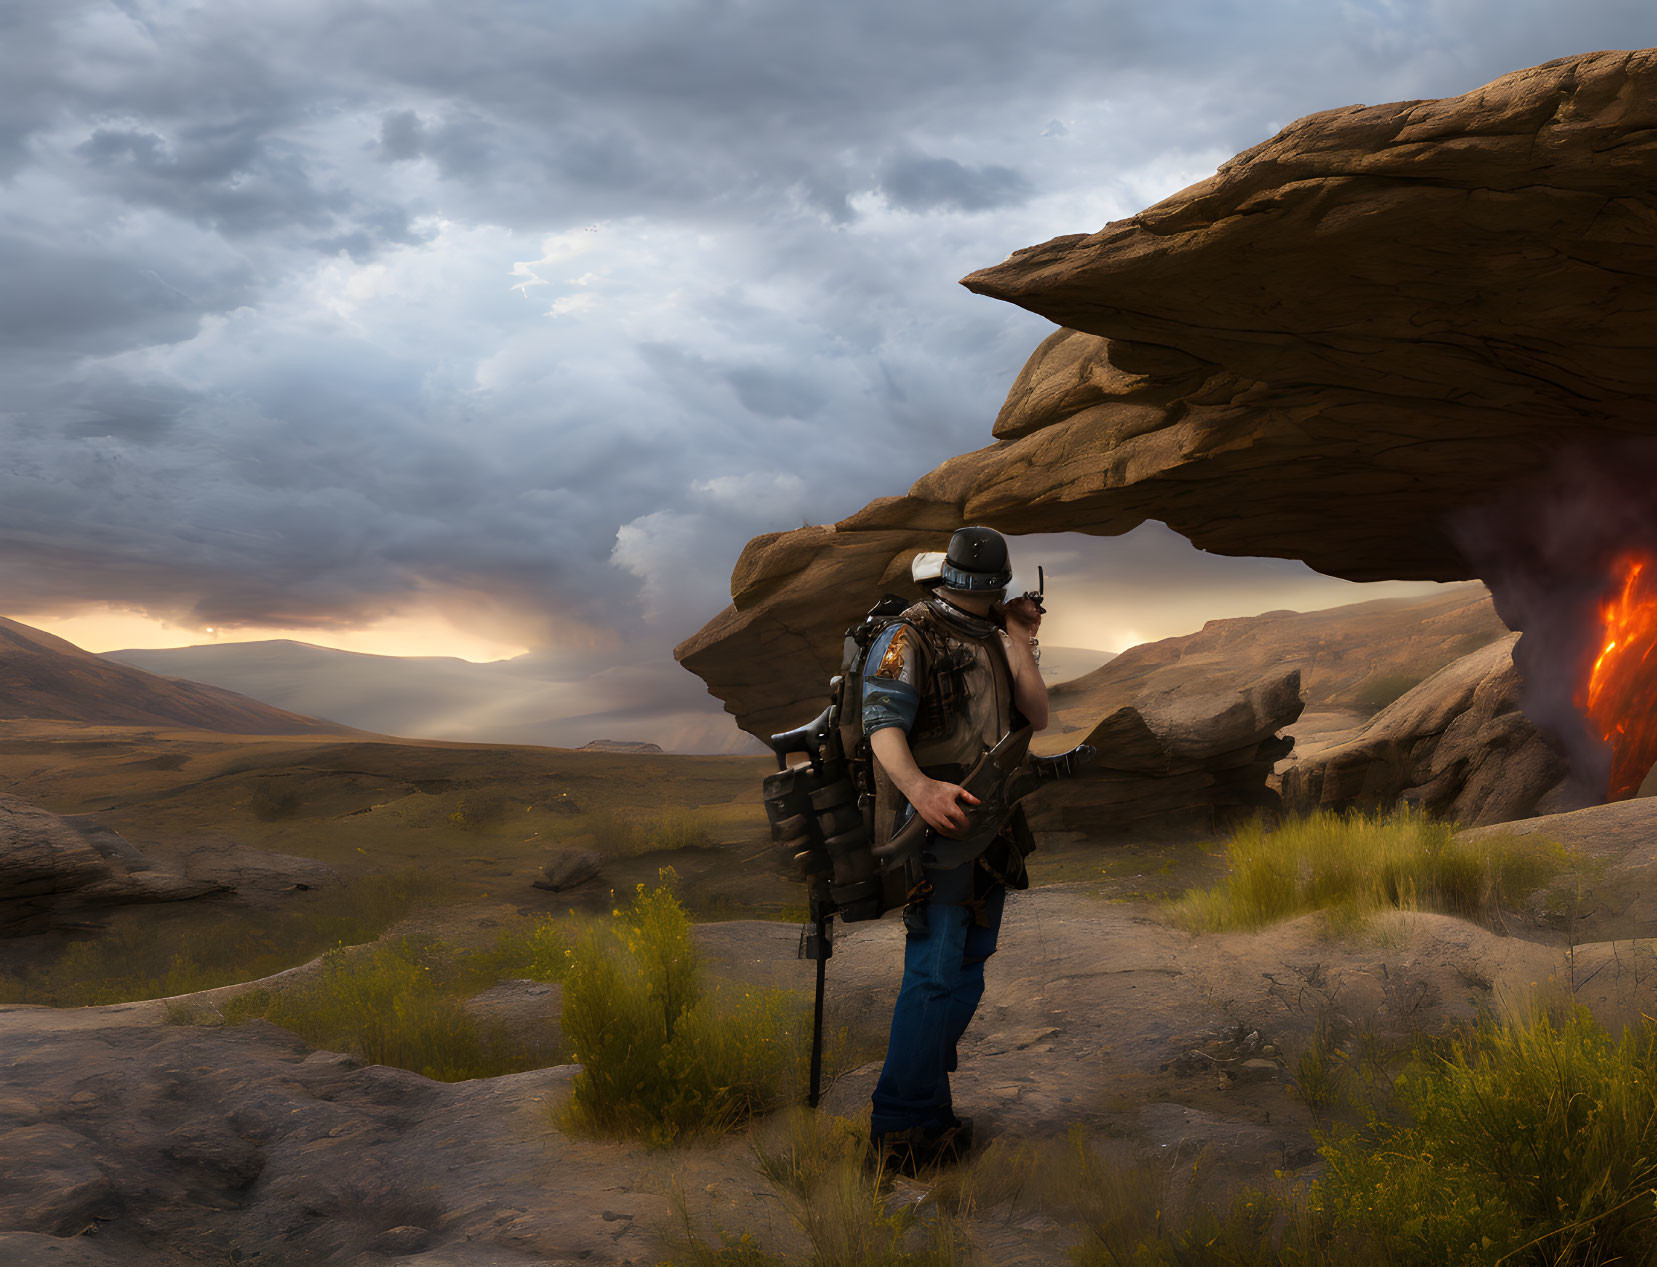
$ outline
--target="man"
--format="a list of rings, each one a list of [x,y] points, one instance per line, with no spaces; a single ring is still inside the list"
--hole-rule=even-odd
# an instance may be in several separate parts
[[[979,802],[959,784],[981,754],[1018,725],[1047,726],[1047,693],[1037,666],[1040,610],[1030,598],[1004,602],[1011,576],[1006,541],[991,528],[966,527],[953,534],[931,593],[878,635],[865,664],[862,717],[876,763],[876,845],[883,844],[915,812],[936,831],[922,851],[923,876],[905,909],[905,968],[884,1067],[872,1097],[871,1140],[883,1165],[912,1174],[923,1164],[958,1159],[970,1145],[971,1122],[953,1112],[948,1076],[956,1067],[956,1047],[984,992],[984,962],[996,949],[1006,887],[1027,888],[1022,857],[1034,846],[1020,811],[985,847],[968,843],[969,809]]]

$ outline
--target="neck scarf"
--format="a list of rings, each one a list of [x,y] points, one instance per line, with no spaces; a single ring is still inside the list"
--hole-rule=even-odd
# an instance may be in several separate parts
[[[940,595],[934,594],[926,599],[928,608],[951,629],[962,636],[981,640],[989,637],[999,627],[986,617],[980,617],[954,605]]]

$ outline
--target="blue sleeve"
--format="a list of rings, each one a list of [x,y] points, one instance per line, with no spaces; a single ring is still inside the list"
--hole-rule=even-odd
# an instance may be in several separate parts
[[[913,645],[913,631],[903,624],[895,624],[878,634],[865,660],[862,695],[862,726],[865,737],[886,726],[899,726],[906,732],[913,727],[920,703],[919,692],[913,684],[915,664]]]
[[[912,727],[919,707],[919,695],[914,689],[902,683],[876,678],[865,678],[863,692],[862,723],[864,736],[872,735],[876,730],[889,726],[899,726],[907,733]]]

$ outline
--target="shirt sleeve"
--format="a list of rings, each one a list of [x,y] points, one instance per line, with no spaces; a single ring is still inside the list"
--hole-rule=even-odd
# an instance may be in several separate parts
[[[867,736],[884,727],[897,725],[907,732],[913,726],[920,704],[916,634],[910,625],[899,622],[882,631],[871,646],[865,664],[862,695],[862,715],[863,733]]]

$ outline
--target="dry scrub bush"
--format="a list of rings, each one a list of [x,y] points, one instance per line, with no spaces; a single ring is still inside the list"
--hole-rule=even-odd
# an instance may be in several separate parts
[[[1223,1208],[1170,1211],[1165,1173],[1101,1168],[1080,1148],[1058,1180],[1033,1183],[1046,1207],[1065,1209],[1089,1231],[1074,1255],[1081,1264],[1289,1264],[1293,1267],[1435,1267],[1439,1265],[1552,1267],[1657,1264],[1657,1024],[1647,1020],[1614,1042],[1582,1007],[1559,1024],[1540,1010],[1504,1025],[1488,1019],[1455,1036],[1421,1040],[1407,1068],[1392,1084],[1385,1111],[1366,1110],[1364,1125],[1315,1131],[1325,1169],[1320,1181],[1288,1186],[1280,1174],[1270,1190],[1244,1188]]]
[[[1630,1267],[1657,1262],[1657,1025],[1647,1018],[1614,1041],[1580,1005],[1558,1022],[1541,1009],[1504,1026],[1488,1020],[1448,1042],[1446,1050],[1421,1056],[1396,1082],[1397,1121],[1372,1117],[1363,1129],[1322,1140],[1328,1172],[1316,1195],[1319,1213],[1331,1223],[1361,1230],[1383,1261],[1399,1263],[1626,1264]]]
[[[547,828],[550,840],[593,850],[612,858],[648,852],[709,847],[721,822],[713,811],[670,805],[652,813],[603,809],[563,816]]]
[[[507,979],[526,979],[544,982],[561,981],[568,970],[569,938],[558,919],[543,916],[502,927],[493,949],[473,952],[465,960],[474,981],[483,986]]]
[[[662,810],[653,823],[647,827],[646,832],[652,849],[667,850],[708,847],[712,844],[711,828],[714,820],[705,812],[682,807],[670,807]]]
[[[1583,1008],[1556,1020],[1540,1010],[1419,1043],[1404,1073],[1387,1087],[1384,1109],[1367,1111],[1363,1127],[1315,1131],[1325,1170],[1310,1184],[1277,1172],[1261,1186],[1244,1186],[1213,1205],[1196,1199],[1206,1155],[1111,1162],[1096,1152],[1079,1124],[1065,1140],[1018,1146],[997,1139],[971,1163],[942,1172],[919,1199],[905,1189],[895,1201],[863,1170],[864,1127],[797,1111],[755,1131],[759,1167],[791,1215],[794,1237],[787,1245],[762,1244],[752,1231],[700,1233],[682,1191],[672,1193],[680,1264],[911,1264],[968,1262],[974,1215],[1012,1220],[1019,1210],[1041,1210],[1074,1228],[1080,1237],[1067,1254],[1078,1267],[1437,1267],[1446,1263],[1474,1267],[1650,1267],[1657,1262],[1657,1023],[1648,1018],[1613,1041]]]
[[[640,884],[628,909],[615,911],[612,926],[590,928],[573,949],[564,993],[562,1025],[574,1059],[582,1064],[560,1124],[579,1133],[636,1135],[657,1146],[724,1131],[796,1094],[809,1043],[809,1018],[803,996],[792,991],[717,992],[709,989],[691,938],[689,918],[673,892],[674,872],[664,867],[656,889]]]

